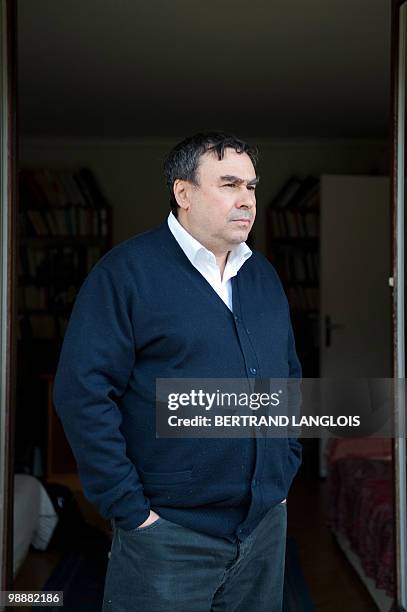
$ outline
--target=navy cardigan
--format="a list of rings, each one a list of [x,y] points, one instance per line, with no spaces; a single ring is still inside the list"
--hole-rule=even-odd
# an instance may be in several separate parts
[[[54,403],[77,461],[84,493],[104,517],[112,519],[122,529],[133,529],[145,521],[151,508],[164,518],[196,530],[230,539],[247,537],[269,509],[285,498],[301,460],[301,444],[293,438],[175,439],[155,437],[155,378],[274,378],[301,377],[301,369],[296,353],[287,300],[276,272],[266,258],[254,251],[233,279],[233,313],[186,257],[165,222],[156,229],[131,238],[109,251],[91,271],[77,296],[64,340],[54,386]]]

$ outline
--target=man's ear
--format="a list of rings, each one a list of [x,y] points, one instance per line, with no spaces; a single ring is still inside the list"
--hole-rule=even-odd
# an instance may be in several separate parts
[[[190,185],[187,181],[180,179],[176,179],[173,188],[174,196],[177,202],[178,206],[185,210],[188,210],[190,206]]]

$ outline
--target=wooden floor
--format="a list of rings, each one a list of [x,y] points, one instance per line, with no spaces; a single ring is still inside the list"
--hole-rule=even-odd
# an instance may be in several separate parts
[[[288,533],[295,539],[298,546],[302,569],[317,612],[377,612],[377,608],[370,595],[354,570],[347,560],[334,539],[327,525],[326,504],[326,484],[323,480],[303,477],[295,480],[288,498]]]
[[[296,479],[288,499],[288,532],[295,539],[298,546],[303,572],[316,608],[317,612],[378,612],[370,596],[332,537],[326,523],[324,482],[316,478],[302,477]],[[58,551],[40,552],[31,549],[15,581],[14,589],[19,590],[40,590],[60,558],[62,554]],[[80,493],[75,495],[88,522],[96,523],[105,530],[109,529],[109,524],[100,519]],[[27,608],[12,608],[17,611],[27,611]]]

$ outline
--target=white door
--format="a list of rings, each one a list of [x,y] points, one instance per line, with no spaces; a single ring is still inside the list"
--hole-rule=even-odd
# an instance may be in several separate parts
[[[391,314],[391,292],[389,286],[391,271],[390,234],[390,203],[389,178],[379,176],[349,176],[323,175],[321,182],[321,378],[391,377],[392,357]]]
[[[336,175],[322,175],[321,180],[321,271],[320,377],[328,379],[391,378],[392,371],[391,291],[389,284],[391,265],[390,236],[391,232],[389,178],[380,176]],[[326,464],[324,455],[327,435],[324,429],[320,443],[320,476],[326,476]]]

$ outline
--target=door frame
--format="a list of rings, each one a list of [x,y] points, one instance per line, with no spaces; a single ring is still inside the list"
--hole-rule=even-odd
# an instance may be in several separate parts
[[[16,275],[16,234],[17,222],[15,187],[16,142],[15,115],[15,47],[16,3],[11,0],[0,0],[0,65],[1,81],[0,112],[0,591],[12,589],[13,573],[13,537],[14,433],[16,353],[16,339],[15,335],[16,307],[15,293]]]
[[[391,100],[391,136],[392,156],[391,181],[392,225],[393,299],[393,378],[405,380],[406,373],[405,306],[405,199],[406,195],[405,180],[405,152],[406,103],[405,94],[406,86],[407,18],[407,0],[392,0]],[[407,508],[405,406],[405,395],[404,384],[401,384],[397,394],[395,409],[396,433],[404,435],[396,435],[393,441],[395,536],[396,593],[398,610],[407,611]]]

